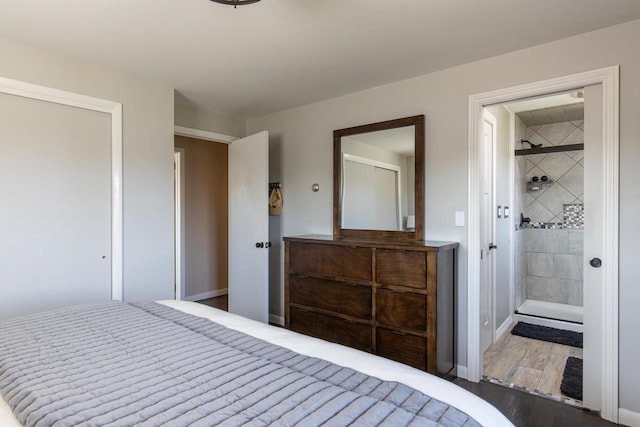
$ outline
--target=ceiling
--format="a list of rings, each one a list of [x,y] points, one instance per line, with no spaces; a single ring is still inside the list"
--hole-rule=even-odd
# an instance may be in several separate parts
[[[246,117],[257,116],[342,95],[565,37],[640,18],[640,0],[265,0],[236,8],[201,0],[3,0],[0,4],[0,37],[24,44],[47,49],[170,84],[176,89],[176,102],[190,104],[216,112]]]
[[[584,119],[584,90],[577,90],[569,92],[550,96],[532,98],[505,104],[505,107],[516,114],[522,121],[525,125],[530,126],[557,123],[569,121],[578,121]]]

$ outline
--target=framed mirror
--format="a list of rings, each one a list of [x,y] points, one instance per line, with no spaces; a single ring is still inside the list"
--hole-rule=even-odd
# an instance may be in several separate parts
[[[334,215],[333,228],[335,238],[363,238],[401,240],[422,240],[424,231],[423,223],[424,207],[424,115],[409,117],[342,129],[334,131]]]

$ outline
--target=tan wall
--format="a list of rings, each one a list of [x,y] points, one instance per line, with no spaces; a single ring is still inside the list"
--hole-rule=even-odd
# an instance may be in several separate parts
[[[185,137],[175,136],[175,146],[185,149],[184,173],[185,181],[184,209],[185,235],[185,298],[213,291],[226,289],[228,285],[228,145]]]

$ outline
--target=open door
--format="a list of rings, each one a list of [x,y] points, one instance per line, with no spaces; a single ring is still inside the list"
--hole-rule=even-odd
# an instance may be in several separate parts
[[[604,312],[603,307],[605,279],[604,272],[612,260],[606,258],[605,246],[606,236],[605,212],[606,196],[604,185],[605,181],[604,142],[602,116],[602,84],[585,86],[584,94],[584,248],[583,278],[584,312],[583,322],[584,334],[583,357],[583,406],[595,411],[602,410],[602,396],[606,386],[603,381],[603,359],[602,348],[605,334],[609,332],[604,327]]]
[[[268,306],[268,250],[271,245],[268,239],[268,132],[264,131],[232,142],[229,147],[229,312],[268,324],[269,313]]]
[[[495,172],[494,168],[495,158],[496,130],[497,120],[489,111],[484,109],[482,136],[479,149],[481,154],[480,199],[480,216],[481,220],[480,237],[481,248],[480,253],[480,314],[481,318],[480,333],[480,349],[483,354],[492,343],[495,335],[494,314],[494,297],[496,262],[495,250],[498,247],[494,244],[495,240]]]

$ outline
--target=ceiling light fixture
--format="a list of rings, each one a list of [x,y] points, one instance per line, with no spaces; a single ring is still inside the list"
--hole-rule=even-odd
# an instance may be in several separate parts
[[[256,3],[261,0],[211,0],[211,1],[222,4],[229,5],[233,5],[235,9],[238,5],[246,5]]]

